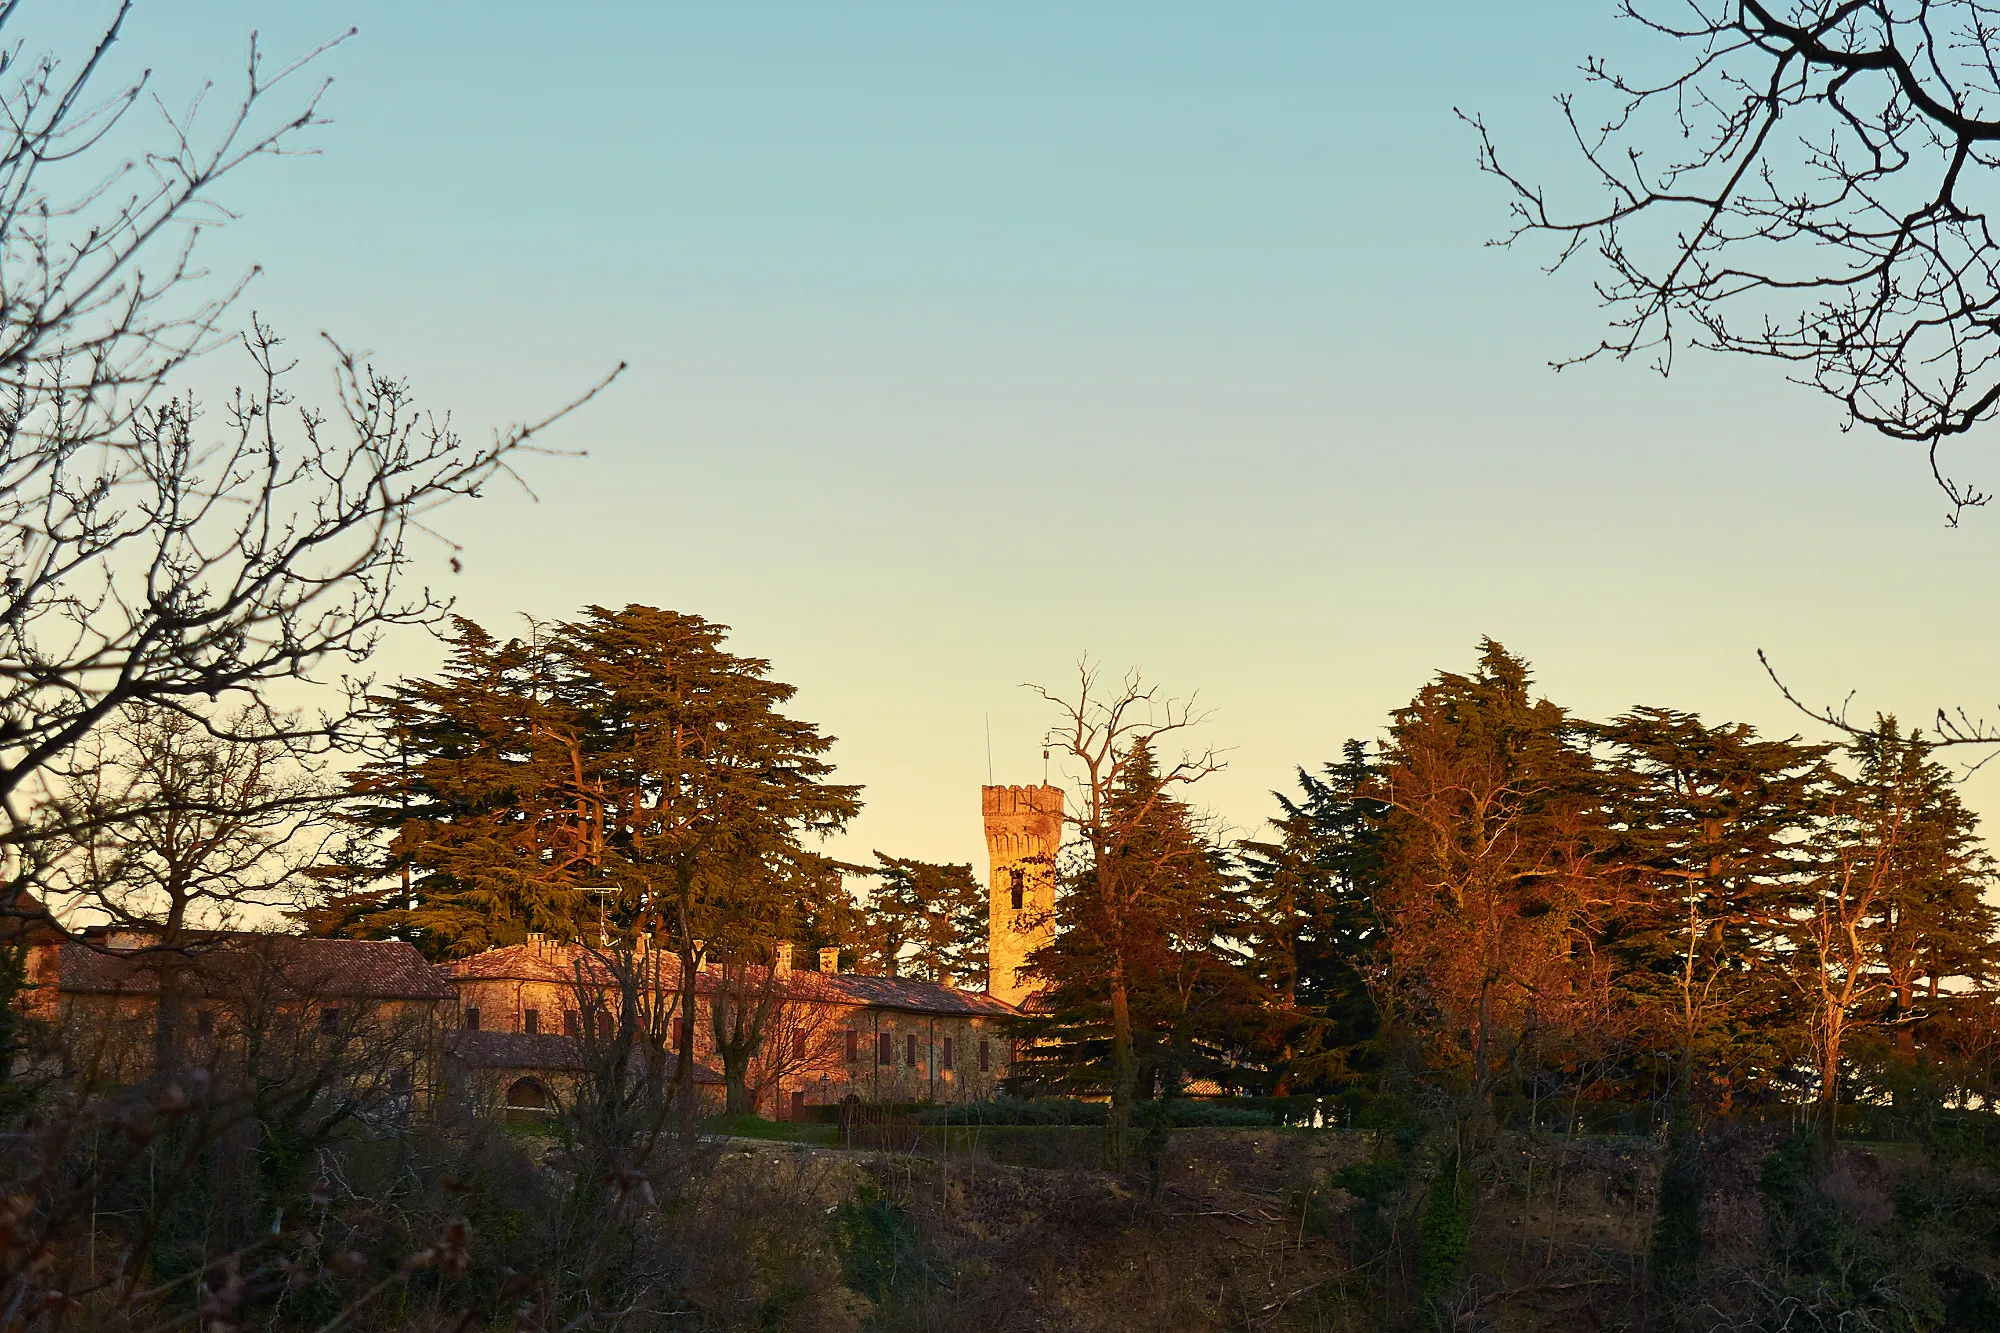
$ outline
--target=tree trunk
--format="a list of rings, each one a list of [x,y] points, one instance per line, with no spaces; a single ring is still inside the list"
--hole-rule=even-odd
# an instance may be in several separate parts
[[[1829,1033],[1823,1045],[1821,1078],[1816,1110],[1818,1139],[1822,1152],[1830,1155],[1837,1141],[1838,1068],[1842,1039],[1840,1029],[1836,1026]]]
[[[177,950],[182,943],[186,914],[185,897],[175,885],[169,885],[170,905],[155,942],[163,950],[157,954],[155,1021],[154,1043],[155,1047],[154,1074],[163,1080],[173,1075],[180,1065],[180,1044],[185,1034],[186,993],[187,989],[184,973],[188,958]]]
[[[687,904],[691,891],[690,875],[683,871],[678,916],[677,942],[681,973],[681,995],[679,1005],[674,1098],[678,1101],[677,1126],[682,1140],[692,1140],[696,1128],[696,1110],[693,1079],[695,1038],[697,961],[692,938]]]
[[[1702,1256],[1701,1203],[1703,1192],[1701,1144],[1692,1095],[1693,1051],[1684,1049],[1671,1103],[1666,1154],[1662,1168],[1649,1256],[1651,1289],[1672,1326],[1679,1327],[1684,1314],[1683,1304],[1694,1291]]]
[[[1129,1135],[1136,1079],[1129,1003],[1122,960],[1114,959],[1111,986],[1113,1080],[1107,1131],[1106,1158],[1110,1170],[1123,1173],[1129,1163]]]
[[[755,1114],[756,1108],[747,1083],[750,1059],[747,1054],[724,1055],[723,1066],[726,1091],[725,1110],[730,1116]]]
[[[169,962],[157,971],[158,990],[155,1008],[154,1059],[153,1066],[155,1075],[162,1079],[170,1078],[180,1066],[180,1044],[185,1028],[185,987],[181,967]]]

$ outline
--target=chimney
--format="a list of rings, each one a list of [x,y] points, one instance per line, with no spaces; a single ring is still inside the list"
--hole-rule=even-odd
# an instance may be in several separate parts
[[[793,962],[793,943],[788,940],[776,941],[773,947],[774,965],[775,970],[781,972],[788,972],[792,970]]]
[[[819,970],[823,973],[833,974],[839,972],[839,959],[840,951],[836,946],[819,949]]]

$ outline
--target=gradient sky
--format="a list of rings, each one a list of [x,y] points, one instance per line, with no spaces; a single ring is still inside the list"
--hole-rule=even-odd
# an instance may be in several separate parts
[[[1039,780],[1043,710],[1019,684],[1066,681],[1083,651],[1214,709],[1204,739],[1233,750],[1203,797],[1240,831],[1256,829],[1296,764],[1317,765],[1490,634],[1530,660],[1551,697],[1589,716],[1648,702],[1800,731],[1755,660],[1763,646],[1807,696],[1926,716],[1939,705],[1993,705],[1997,511],[1950,533],[1920,457],[1878,439],[1841,435],[1832,407],[1769,368],[1687,356],[1668,382],[1638,366],[1546,369],[1600,336],[1586,274],[1543,277],[1537,252],[1488,249],[1505,209],[1453,107],[1482,111],[1519,158],[1565,178],[1552,97],[1587,53],[1645,55],[1599,4],[770,3],[149,3],[130,26],[125,53],[182,95],[204,73],[230,88],[249,29],[286,54],[356,23],[361,33],[322,61],[334,81],[316,157],[257,164],[224,192],[243,217],[210,243],[218,271],[264,264],[248,304],[302,341],[322,328],[368,350],[471,431],[548,410],[624,359],[628,376],[552,438],[588,456],[530,466],[536,500],[502,489],[442,521],[465,548],[463,574],[437,576],[489,628],[632,600],[707,615],[800,688],[796,709],[836,734],[842,776],[867,785],[868,810],[839,848],[983,862],[976,787],[987,778],[986,718],[999,782]],[[415,638],[390,645],[385,670],[432,670],[437,647]],[[2000,475],[1981,443],[1960,470],[1992,487]],[[1980,777],[1969,794],[1991,812],[2000,790]]]

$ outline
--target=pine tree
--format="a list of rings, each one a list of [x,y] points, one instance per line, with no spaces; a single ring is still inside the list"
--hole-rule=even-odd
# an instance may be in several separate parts
[[[1719,1108],[1746,1082],[1767,1080],[1782,1068],[1787,1052],[1786,999],[1766,964],[1780,928],[1814,862],[1809,838],[1820,825],[1828,778],[1825,747],[1761,739],[1743,724],[1706,725],[1693,714],[1642,706],[1596,729],[1607,752],[1603,776],[1621,857],[1630,869],[1626,895],[1607,921],[1599,945],[1615,963],[1614,988],[1633,1017],[1631,1068],[1647,1093],[1667,1092],[1668,1140],[1649,1254],[1652,1289],[1674,1318],[1692,1289],[1703,1255],[1700,1207],[1705,1182],[1704,1111]]]
[[[987,972],[987,899],[969,864],[938,864],[876,852],[877,866],[869,872],[878,882],[869,894],[865,910],[869,959],[885,973],[958,986],[983,985]]]
[[[1255,906],[1225,854],[1192,808],[1163,790],[1152,754],[1142,747],[1131,756],[1108,803],[1106,822],[1120,832],[1108,866],[1079,857],[1066,868],[1055,940],[1029,957],[1028,971],[1042,983],[1041,1001],[1022,1023],[1022,1066],[1026,1079],[1073,1092],[1113,1090],[1118,1078],[1111,978],[1122,974],[1131,1031],[1133,1085],[1139,1098],[1176,1096],[1198,1076],[1242,1082],[1259,1076],[1246,1059],[1264,1037],[1276,1007],[1242,943],[1256,933]],[[1106,878],[1118,885],[1116,899],[1101,890]]]
[[[1966,999],[1991,966],[1995,914],[1980,897],[1991,878],[1991,864],[1945,770],[1933,761],[1918,734],[1902,735],[1892,717],[1878,717],[1874,729],[1856,736],[1847,748],[1855,771],[1836,780],[1820,873],[1812,881],[1810,897],[1791,922],[1787,975],[1799,996],[1804,1053],[1818,1081],[1815,1118],[1823,1148],[1833,1143],[1843,1088],[1886,1084],[1906,1112],[1917,1080],[1916,1033],[1932,1004],[1937,1014]]]
[[[1388,807],[1380,800],[1365,741],[1349,740],[1339,762],[1326,765],[1319,776],[1298,770],[1299,797],[1274,793],[1284,814],[1273,822],[1278,838],[1242,844],[1243,865],[1263,928],[1252,943],[1264,983],[1288,1001],[1293,1017],[1283,1037],[1284,1088],[1333,1090],[1380,1065],[1379,1054],[1372,1049],[1380,1026],[1373,986],[1385,961],[1379,915],[1384,872],[1381,829]]]
[[[1830,795],[1829,746],[1762,738],[1747,724],[1706,725],[1694,714],[1643,706],[1597,728],[1596,737],[1606,749],[1604,780],[1618,839],[1617,853],[1631,868],[1629,892],[1606,923],[1600,945],[1617,964],[1616,990],[1637,1018],[1635,1040],[1648,1093],[1668,1089],[1719,1110],[1746,1090],[1764,1088],[1789,1060],[1789,1002],[1771,964],[1784,946],[1784,933],[1818,861],[1816,846]]]
[[[358,833],[328,877],[330,892],[302,915],[316,933],[408,939],[434,958],[458,957],[522,940],[530,931],[579,940],[596,927],[600,906],[581,890],[600,879],[606,812],[578,742],[577,719],[564,717],[553,694],[552,669],[544,640],[499,640],[469,619],[458,618],[447,641],[451,652],[438,678],[401,681],[375,700],[376,745],[371,760],[350,773],[347,817]]]
[[[1880,717],[1873,732],[1855,738],[1849,748],[1858,768],[1857,785],[1877,790],[1876,803],[1893,801],[1908,811],[1899,836],[1900,849],[1881,887],[1879,913],[1868,925],[1884,994],[1870,1022],[1891,1038],[1876,1081],[1887,1084],[1901,1105],[1925,1078],[1923,1067],[1933,1062],[1927,1039],[1932,1031],[1949,1025],[1957,1010],[1980,1009],[2000,963],[2000,914],[1984,897],[1995,881],[1995,864],[1978,832],[1977,819],[1965,806],[1949,771],[1934,760],[1915,732],[1900,735],[1894,717]]]
[[[342,894],[322,908],[322,919],[348,930],[410,930],[436,953],[459,955],[539,929],[570,938],[593,938],[602,925],[661,937],[680,958],[685,1013],[701,958],[766,959],[772,943],[840,925],[840,878],[805,844],[840,827],[859,810],[859,788],[830,782],[832,738],[781,711],[796,690],[769,677],[770,663],[726,650],[727,627],[681,613],[634,605],[616,611],[592,606],[578,619],[545,627],[530,641],[500,644],[470,621],[459,622],[452,661],[440,680],[407,682],[384,699],[382,751],[354,778],[355,818],[362,828],[394,831],[372,860],[354,857],[351,865],[394,880],[372,903]],[[693,1023],[680,1024],[679,1077],[692,1079]],[[693,1097],[680,1097],[684,1131],[692,1129]],[[754,1048],[762,1029],[737,1034]]]

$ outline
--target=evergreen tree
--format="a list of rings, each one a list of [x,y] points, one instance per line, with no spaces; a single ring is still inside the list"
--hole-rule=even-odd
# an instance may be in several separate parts
[[[1896,854],[1882,879],[1876,916],[1866,924],[1882,992],[1868,1023],[1890,1037],[1872,1082],[1887,1085],[1901,1106],[1929,1078],[1925,1068],[1937,1062],[1928,1037],[1951,1025],[1958,1012],[1983,1010],[2000,956],[1996,943],[2000,915],[1984,896],[1995,880],[1995,866],[1947,768],[1933,760],[1916,733],[1900,734],[1894,717],[1880,717],[1873,731],[1855,738],[1849,749],[1858,769],[1856,787],[1872,793],[1873,804],[1904,810]]]
[[[1621,856],[1630,870],[1627,893],[1607,922],[1599,945],[1615,963],[1614,989],[1633,1018],[1629,1049],[1641,1091],[1668,1094],[1668,1141],[1650,1246],[1649,1269],[1654,1292],[1675,1319],[1692,1290],[1702,1257],[1700,1202],[1704,1189],[1703,1110],[1723,1107],[1748,1081],[1765,1085],[1786,1059],[1786,998],[1765,962],[1814,859],[1809,840],[1820,823],[1827,785],[1826,747],[1760,739],[1747,724],[1707,725],[1690,713],[1642,706],[1597,729],[1607,753],[1604,778]]]
[[[602,783],[582,745],[581,719],[563,714],[553,689],[553,664],[545,640],[501,640],[461,616],[447,640],[451,652],[437,679],[404,680],[376,698],[374,755],[350,773],[347,817],[358,835],[326,876],[330,890],[302,916],[316,933],[407,939],[435,958],[453,958],[520,941],[531,931],[576,940],[595,932],[603,903],[582,891],[602,879],[605,818]]]
[[[1634,1037],[1646,1093],[1665,1089],[1719,1110],[1748,1089],[1765,1089],[1788,1060],[1788,998],[1770,963],[1783,947],[1784,931],[1815,869],[1830,789],[1829,746],[1762,738],[1747,724],[1706,725],[1694,714],[1643,706],[1597,728],[1597,738],[1607,749],[1604,780],[1617,836],[1617,853],[1630,868],[1629,892],[1607,921],[1601,945],[1617,966],[1615,988],[1636,1019]]]
[[[1526,1067],[1530,1043],[1540,1031],[1581,1027],[1595,1012],[1594,993],[1600,981],[1582,948],[1610,879],[1596,770],[1582,741],[1583,729],[1554,703],[1530,698],[1528,666],[1488,638],[1475,674],[1441,673],[1395,714],[1381,768],[1384,815],[1384,925],[1397,1001],[1427,1030],[1432,1058],[1465,1074],[1470,1105],[1483,1114],[1500,1069]]]
[[[1820,866],[1807,900],[1790,922],[1786,975],[1799,998],[1802,1056],[1817,1084],[1815,1116],[1822,1148],[1833,1145],[1843,1090],[1859,1092],[1853,1083],[1887,1085],[1907,1111],[1917,1084],[1916,1030],[1934,997],[1941,1012],[1968,997],[1990,967],[1994,913],[1980,898],[1991,877],[1990,862],[1944,768],[1932,761],[1919,735],[1901,735],[1893,718],[1879,716],[1872,731],[1856,735],[1848,748],[1854,774],[1836,778]]]
[[[1283,1036],[1284,1085],[1291,1090],[1334,1089],[1380,1064],[1372,1048],[1380,1026],[1372,987],[1384,962],[1379,914],[1384,872],[1381,829],[1388,807],[1380,800],[1365,741],[1349,740],[1339,762],[1326,765],[1317,777],[1300,768],[1298,798],[1274,792],[1284,814],[1273,822],[1277,839],[1243,843],[1242,858],[1261,928],[1253,943],[1258,968],[1267,986],[1289,1001],[1293,1017]]]
[[[959,986],[983,986],[987,975],[988,897],[968,864],[937,864],[875,852],[878,866],[869,872],[877,881],[864,907],[867,926],[867,958],[888,975],[906,975],[923,980]]]
[[[1023,1081],[1073,1092],[1104,1092],[1117,1084],[1111,978],[1121,968],[1131,1029],[1134,1086],[1139,1098],[1176,1096],[1196,1077],[1239,1082],[1257,1077],[1245,1059],[1265,1034],[1275,1008],[1242,943],[1256,933],[1255,904],[1193,809],[1164,790],[1152,754],[1142,746],[1129,759],[1108,804],[1106,820],[1120,831],[1111,865],[1102,868],[1120,887],[1116,901],[1099,891],[1100,866],[1082,857],[1065,867],[1055,940],[1030,956],[1027,971],[1041,983],[1041,1000],[1022,1022],[1019,1066]]]
[[[589,939],[603,924],[660,936],[681,960],[683,1012],[692,1012],[692,984],[702,957],[767,958],[771,943],[839,925],[840,878],[805,843],[842,826],[859,808],[859,788],[831,783],[830,737],[781,711],[795,687],[769,678],[770,663],[726,650],[727,628],[690,615],[635,605],[617,611],[591,606],[580,618],[548,627],[532,641],[501,644],[468,620],[459,623],[452,662],[441,680],[408,682],[386,697],[384,749],[354,777],[355,817],[363,828],[394,829],[385,846],[349,865],[393,880],[372,903],[349,891],[327,904],[320,919],[348,930],[408,929],[441,954],[467,953],[536,930]],[[693,1023],[680,1026],[679,1077],[692,1079]],[[679,1097],[684,1130],[692,1130],[692,1094]]]

